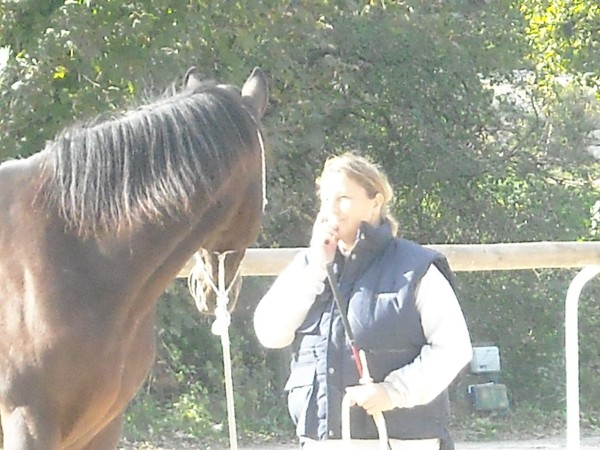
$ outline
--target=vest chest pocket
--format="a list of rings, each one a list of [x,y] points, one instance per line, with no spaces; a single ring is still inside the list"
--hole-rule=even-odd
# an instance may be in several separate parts
[[[412,349],[414,342],[423,343],[423,333],[419,314],[411,297],[399,292],[382,292],[374,294],[371,298],[367,299],[363,297],[360,302],[351,304],[352,311],[349,315],[350,321],[354,331],[357,344],[365,349],[380,351],[395,351],[401,349]]]

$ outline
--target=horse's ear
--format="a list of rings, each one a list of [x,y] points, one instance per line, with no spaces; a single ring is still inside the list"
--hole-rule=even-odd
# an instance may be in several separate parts
[[[242,87],[241,94],[246,101],[253,109],[259,119],[263,116],[267,107],[268,97],[268,84],[266,76],[260,68],[255,67],[251,74]]]
[[[184,76],[183,87],[185,89],[191,88],[192,89],[200,86],[201,82],[201,78],[196,67],[192,65],[187,71]]]

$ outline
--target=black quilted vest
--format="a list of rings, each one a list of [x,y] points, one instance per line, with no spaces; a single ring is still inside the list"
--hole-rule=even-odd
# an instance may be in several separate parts
[[[452,276],[444,255],[409,241],[393,237],[388,223],[376,228],[363,222],[356,246],[347,259],[338,253],[334,267],[337,269],[338,283],[357,346],[365,351],[371,375],[375,382],[382,381],[388,373],[412,361],[426,342],[415,302],[418,284],[432,263],[452,282]],[[297,435],[315,439],[339,438],[341,433],[340,410],[345,387],[358,384],[358,375],[339,313],[327,283],[325,291],[319,295],[296,334],[290,377],[286,384],[290,413],[297,427]],[[404,439],[439,438],[445,443],[449,440],[447,428],[449,409],[448,393],[445,391],[429,404],[407,409],[398,408],[384,413],[390,438]],[[360,408],[353,408],[351,418],[352,435],[356,438],[377,438],[377,432],[372,419]]]

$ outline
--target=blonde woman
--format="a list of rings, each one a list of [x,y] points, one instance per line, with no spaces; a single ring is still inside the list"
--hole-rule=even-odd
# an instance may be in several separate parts
[[[317,184],[321,207],[315,221],[309,248],[298,255],[275,281],[256,309],[254,319],[255,331],[261,343],[268,348],[281,348],[291,345],[293,352],[290,375],[285,387],[288,394],[288,407],[301,443],[309,441],[340,438],[340,419],[342,398],[347,393],[360,408],[353,408],[351,423],[352,437],[377,439],[377,432],[370,415],[383,411],[390,438],[410,441],[421,448],[446,450],[455,448],[447,430],[449,409],[447,387],[471,358],[472,348],[465,320],[452,285],[452,274],[443,255],[397,236],[397,224],[388,209],[394,193],[387,179],[378,167],[363,157],[348,153],[327,160]],[[347,336],[326,277],[326,264],[332,264],[337,275],[339,289],[357,347],[364,350],[374,383],[361,385]]]

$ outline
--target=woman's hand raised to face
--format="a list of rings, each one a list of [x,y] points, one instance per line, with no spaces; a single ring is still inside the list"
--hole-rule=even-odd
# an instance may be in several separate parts
[[[327,216],[321,211],[317,216],[313,228],[309,251],[311,264],[315,264],[321,267],[325,267],[329,263],[333,261],[335,254],[339,237],[337,225],[333,225],[327,221]]]

